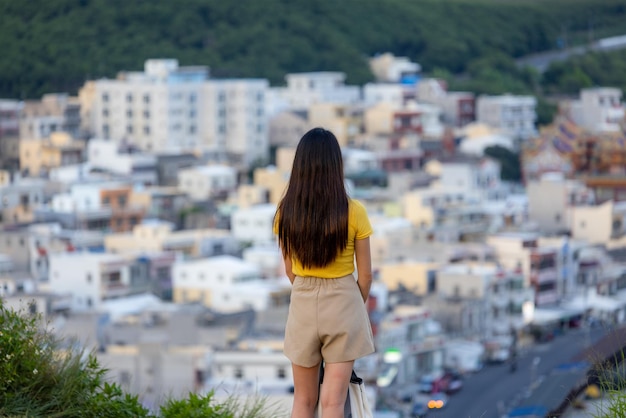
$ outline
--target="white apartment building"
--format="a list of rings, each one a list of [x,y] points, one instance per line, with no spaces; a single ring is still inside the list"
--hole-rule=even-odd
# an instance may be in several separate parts
[[[198,346],[190,345],[167,345],[153,342],[133,345],[108,345],[105,352],[97,353],[98,360],[107,370],[107,378],[116,383],[125,391],[139,396],[140,401],[145,405],[159,405],[164,398],[181,399],[186,397],[191,393],[196,393],[203,387],[202,376],[207,366],[205,360],[211,349],[205,345]]]
[[[271,281],[261,279],[261,270],[257,265],[232,256],[219,256],[188,261],[179,261],[173,265],[173,300],[177,303],[199,302],[212,309],[222,312],[234,312],[252,308],[258,311],[266,310],[278,303],[286,304],[286,298],[290,290],[290,284],[285,281]]]
[[[268,395],[279,394],[288,394],[293,387],[293,380],[291,364],[281,351],[266,349],[260,350],[220,351],[211,352],[207,357],[207,378],[204,389],[209,390],[214,390],[218,393],[236,391],[240,393]]]
[[[307,72],[305,73],[294,73],[286,75],[287,87],[275,87],[270,89],[274,106],[276,112],[289,109],[306,109],[311,105],[317,103],[356,104],[361,100],[361,90],[359,86],[348,86],[344,84],[346,76],[343,72]]]
[[[81,311],[96,310],[100,308],[104,300],[129,295],[135,293],[139,290],[134,288],[131,277],[130,261],[119,255],[99,253],[73,252],[71,253],[58,253],[50,255],[49,282],[49,288],[55,292],[72,295],[70,309],[74,311]]]
[[[376,170],[380,168],[379,162],[375,152],[367,150],[363,150],[354,148],[343,148],[342,153],[345,173],[357,173],[372,170]]]
[[[381,103],[386,103],[391,105],[396,108],[401,108],[405,102],[405,95],[406,87],[399,84],[379,83],[368,83],[363,86],[363,101],[366,106],[375,105]]]
[[[422,228],[426,228],[433,225],[436,219],[436,214],[439,209],[443,209],[456,207],[460,207],[468,203],[476,202],[479,197],[475,191],[457,187],[440,187],[438,188],[424,188],[412,190],[404,195],[402,199],[402,210],[403,216],[411,222],[415,226]]]
[[[473,300],[481,302],[474,305],[475,311],[471,314],[467,313],[461,317],[461,329],[472,330],[486,338],[496,335],[508,334],[511,328],[519,329],[524,325],[523,310],[524,306],[534,306],[534,289],[526,285],[521,271],[507,271],[492,264],[452,264],[440,269],[437,273],[437,293],[444,298]]]
[[[575,227],[573,210],[578,206],[587,206],[593,204],[595,199],[592,192],[581,181],[566,179],[562,174],[550,173],[543,175],[540,179],[528,182],[526,191],[528,199],[529,218],[543,231],[548,233],[561,232],[567,230],[571,230]],[[584,210],[578,212],[583,214]]]
[[[231,161],[242,164],[246,167],[253,163],[265,163],[269,156],[269,119],[266,108],[267,94],[269,87],[268,81],[264,79],[229,79],[221,80],[211,79],[203,87],[203,96],[205,107],[202,112],[201,128],[209,140],[208,149],[218,152],[225,152]]]
[[[266,93],[268,86],[267,80],[255,79],[209,80],[209,68],[201,66],[180,67],[176,59],[152,59],[145,61],[144,72],[121,72],[116,79],[102,79],[91,82],[83,87],[90,93],[80,95],[85,107],[90,109],[91,130],[96,137],[113,140],[117,142],[133,144],[146,151],[158,152],[177,151],[208,151],[224,155],[244,164],[267,158],[268,152],[267,117],[265,109]]]
[[[216,197],[225,197],[231,192],[235,191],[237,184],[237,172],[235,168],[223,165],[213,165],[209,166],[198,166],[178,171],[178,189],[189,195],[191,199],[200,201]]]
[[[118,143],[111,140],[97,139],[94,138],[89,141],[87,155],[88,163],[91,168],[98,169],[125,176],[137,183],[142,183],[146,185],[154,185],[158,183],[156,168],[157,162],[156,156],[140,152],[126,153],[120,152]]]
[[[43,204],[45,195],[46,185],[46,181],[42,179],[36,179],[28,178],[26,179],[19,179],[9,184],[0,187],[0,223],[12,224],[32,222],[35,218],[35,210]]]
[[[52,211],[62,213],[69,213],[98,210],[104,208],[101,199],[101,194],[103,190],[128,187],[127,184],[115,182],[94,182],[92,183],[79,183],[71,185],[69,191],[65,193],[59,193],[53,196],[50,206]]]
[[[564,103],[561,106],[565,112],[575,123],[592,132],[619,132],[621,128],[620,124],[624,121],[626,113],[622,99],[622,91],[618,88],[602,87],[594,88],[582,89],[580,93],[580,99]]]
[[[514,96],[509,94],[497,96],[479,96],[476,102],[476,120],[501,130],[517,139],[524,140],[529,138],[537,134],[535,126],[535,122],[537,118],[536,111],[537,102],[535,97],[531,96]]]
[[[456,188],[464,190],[471,190],[475,191],[499,188],[501,184],[500,177],[500,166],[498,162],[488,158],[484,158],[474,163],[441,163],[441,173],[439,183],[443,188]]]
[[[248,242],[260,244],[274,241],[273,226],[274,217],[276,210],[276,205],[272,204],[261,204],[252,206],[248,208],[241,208],[234,211],[231,216],[231,232],[235,238],[243,242]]]
[[[286,277],[283,258],[280,250],[277,245],[272,244],[270,245],[257,245],[244,249],[242,255],[243,260],[258,266],[261,270],[263,277],[269,278],[282,277]]]

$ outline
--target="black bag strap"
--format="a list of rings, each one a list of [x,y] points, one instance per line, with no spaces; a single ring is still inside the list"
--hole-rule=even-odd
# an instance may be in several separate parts
[[[350,383],[362,384],[363,383],[363,379],[359,377],[358,376],[354,370],[353,369],[351,375],[350,379]],[[324,378],[324,365],[323,361],[320,365],[319,378],[319,382],[320,386],[323,382]]]

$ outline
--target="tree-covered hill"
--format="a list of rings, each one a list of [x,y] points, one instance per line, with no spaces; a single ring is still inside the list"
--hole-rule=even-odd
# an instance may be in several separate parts
[[[420,62],[426,71],[441,68],[453,73],[465,72],[477,60],[499,53],[515,57],[552,48],[564,42],[584,42],[590,36],[599,37],[626,33],[626,0],[245,0],[30,0],[26,1],[0,0],[0,97],[31,98],[46,92],[61,91],[74,92],[87,79],[114,75],[121,70],[140,70],[145,59],[157,57],[178,58],[182,65],[196,64],[210,66],[213,75],[220,77],[262,77],[280,85],[286,72],[335,70],[347,72],[349,83],[360,84],[372,78],[365,59],[374,53],[390,51]]]

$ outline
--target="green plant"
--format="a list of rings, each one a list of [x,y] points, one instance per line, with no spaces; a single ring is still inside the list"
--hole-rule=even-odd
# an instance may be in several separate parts
[[[148,411],[140,405],[137,397],[122,393],[118,386],[104,381],[106,369],[101,368],[93,354],[86,355],[83,351],[63,347],[45,330],[40,327],[41,319],[36,315],[30,315],[7,308],[0,299],[0,416],[93,417],[149,417]]]
[[[190,393],[188,398],[180,400],[170,399],[160,408],[160,416],[163,418],[231,418],[272,418],[287,417],[286,411],[281,411],[278,405],[268,404],[266,398],[256,396],[243,399],[239,397],[229,396],[225,401],[217,401],[215,398],[215,393],[212,391],[204,396]]]
[[[36,315],[30,315],[7,308],[0,297],[0,417],[40,417],[131,418],[157,418],[141,405],[137,396],[126,393],[116,384],[105,381],[106,369],[101,367],[93,353],[87,354],[80,350],[73,349],[76,345],[71,342],[61,343],[42,327],[40,317]],[[239,398],[232,396],[223,401],[217,401],[211,392],[204,396],[192,393],[185,399],[169,399],[161,406],[159,416],[166,418],[275,418],[287,415],[275,405],[269,405],[266,399],[261,397]]]
[[[205,396],[190,393],[188,398],[183,400],[169,399],[160,409],[162,418],[199,418],[203,417],[220,418],[234,418],[235,416],[233,412],[221,404],[214,404],[214,392],[210,392]]]

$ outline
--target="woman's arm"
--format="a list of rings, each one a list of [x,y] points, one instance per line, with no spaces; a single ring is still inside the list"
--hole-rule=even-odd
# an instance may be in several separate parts
[[[355,247],[356,265],[358,273],[358,278],[357,283],[359,287],[364,303],[369,296],[372,280],[371,257],[370,246],[370,242],[369,238],[355,240]]]
[[[294,284],[293,283],[295,279],[295,275],[292,270],[292,263],[290,258],[288,257],[284,257],[283,260],[284,260],[285,270],[287,276],[292,284]]]

